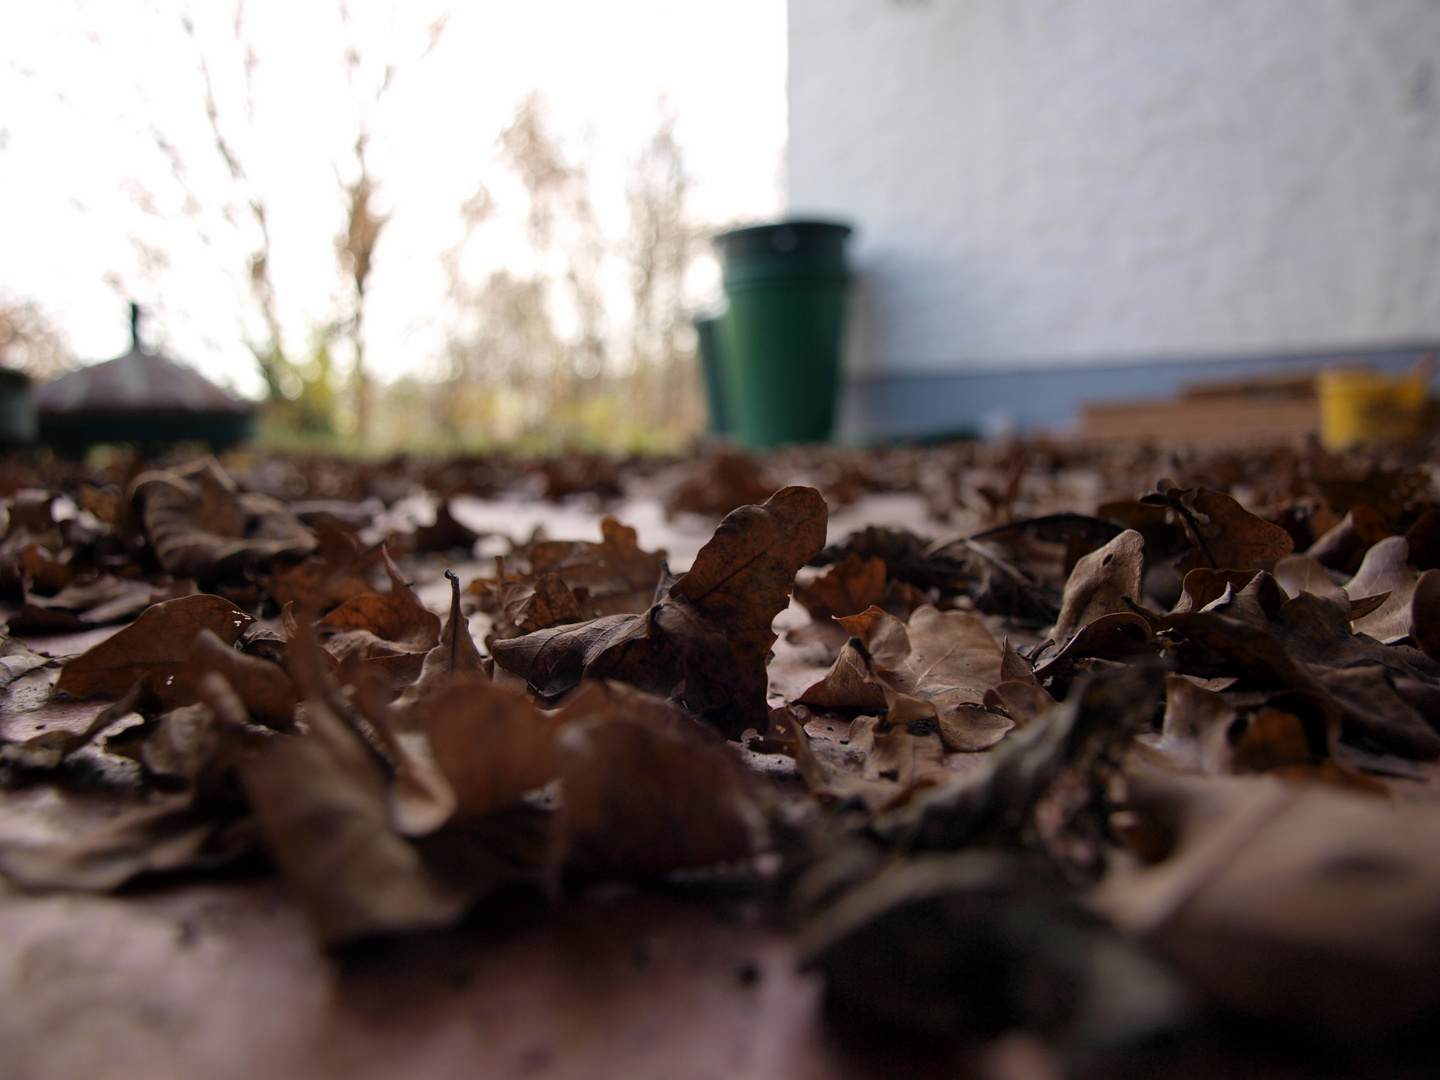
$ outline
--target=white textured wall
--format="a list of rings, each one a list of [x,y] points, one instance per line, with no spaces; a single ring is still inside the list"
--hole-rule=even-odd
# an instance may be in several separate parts
[[[789,0],[789,211],[846,218],[857,225],[854,266],[861,272],[859,363],[861,370],[931,371],[1010,363],[1327,350],[1440,338],[1440,0]]]

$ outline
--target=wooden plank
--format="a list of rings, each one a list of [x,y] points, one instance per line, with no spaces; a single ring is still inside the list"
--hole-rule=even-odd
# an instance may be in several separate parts
[[[1250,445],[1288,441],[1318,433],[1321,421],[1316,399],[1260,400],[1243,397],[1206,397],[1181,401],[1125,403],[1092,403],[1081,406],[1078,430],[1079,437],[1103,441],[1151,442],[1168,445],[1213,446]]]

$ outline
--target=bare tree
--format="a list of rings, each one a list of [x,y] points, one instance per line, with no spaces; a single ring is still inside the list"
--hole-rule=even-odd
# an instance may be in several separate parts
[[[456,315],[448,340],[449,425],[456,433],[465,426],[455,410],[477,412],[474,401],[511,399],[511,434],[525,435],[543,427],[562,441],[575,437],[604,441],[611,433],[594,430],[583,417],[591,404],[612,403],[595,414],[618,416],[628,430],[673,431],[696,426],[702,418],[694,384],[684,284],[699,234],[685,214],[686,180],[668,108],[653,139],[633,166],[627,194],[631,220],[627,236],[613,240],[604,234],[591,199],[589,171],[569,161],[548,126],[542,99],[535,93],[524,99],[498,141],[500,164],[517,179],[526,199],[525,228],[531,256],[529,274],[510,267],[495,268],[476,286],[462,274],[463,254],[498,213],[490,190],[482,185],[462,208],[465,238],[443,258]],[[629,322],[611,329],[615,297],[606,291],[606,280],[628,281],[632,311]]]
[[[43,381],[61,373],[70,366],[70,358],[61,336],[34,302],[0,294],[0,366],[25,372],[37,381]]]
[[[675,136],[675,114],[668,100],[661,99],[659,124],[640,158],[632,164],[627,192],[630,223],[627,245],[632,311],[628,346],[635,368],[632,391],[637,407],[660,416],[676,417],[689,410],[692,423],[699,416],[693,331],[690,326],[685,280],[704,232],[690,221],[686,210],[687,182],[681,151]]]

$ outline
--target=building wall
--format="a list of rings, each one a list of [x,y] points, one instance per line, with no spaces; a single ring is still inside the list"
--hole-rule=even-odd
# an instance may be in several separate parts
[[[1402,346],[1440,339],[1440,0],[789,0],[789,212],[842,218],[855,223],[856,321],[851,374],[876,377],[1216,356],[1259,356]]]

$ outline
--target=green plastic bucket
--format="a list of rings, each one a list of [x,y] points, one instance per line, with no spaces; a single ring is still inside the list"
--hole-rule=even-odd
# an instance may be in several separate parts
[[[730,434],[730,422],[725,402],[722,371],[723,365],[720,355],[720,344],[718,340],[720,320],[719,316],[698,316],[693,319],[708,409],[707,435],[713,437],[723,437]]]
[[[726,424],[742,444],[756,449],[789,443],[826,441],[832,436],[839,379],[840,348],[849,278],[843,248],[851,227],[833,222],[789,221],[730,231],[713,238],[723,266],[723,280],[729,306],[718,327]]]

